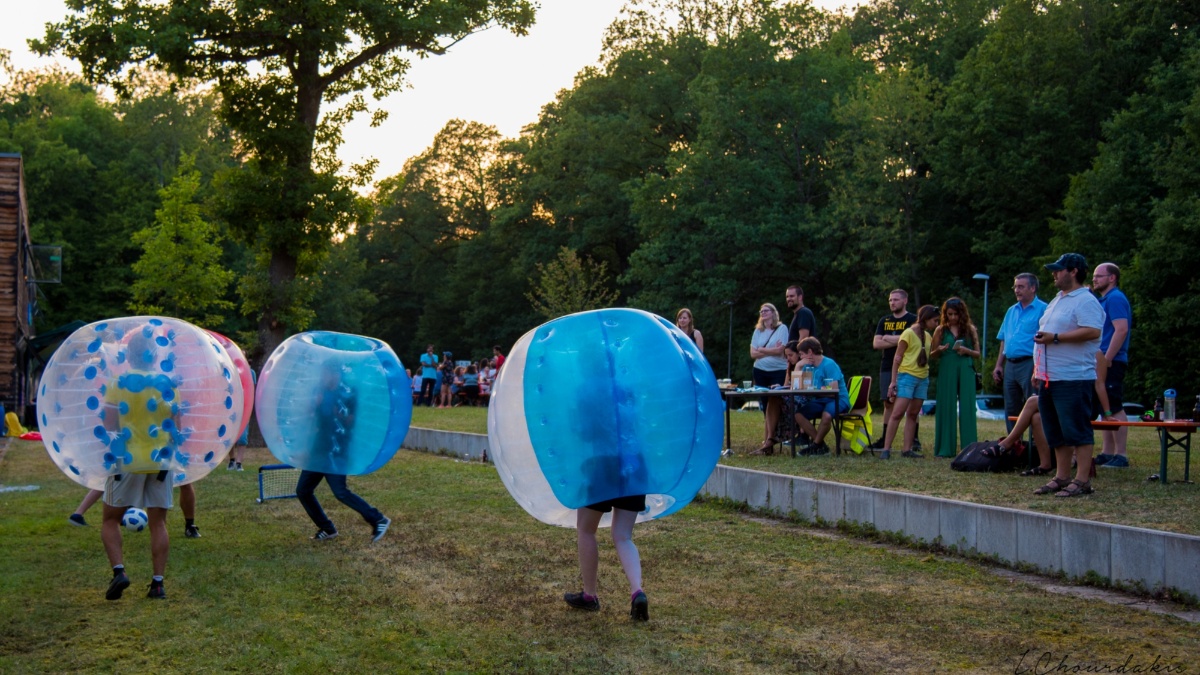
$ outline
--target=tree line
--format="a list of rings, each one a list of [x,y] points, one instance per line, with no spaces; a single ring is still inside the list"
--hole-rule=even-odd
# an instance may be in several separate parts
[[[1172,1],[876,0],[846,13],[826,13],[804,3],[724,0],[631,0],[607,32],[602,54],[515,139],[477,122],[453,120],[398,175],[379,180],[369,194],[323,202],[340,228],[316,228],[325,245],[306,248],[277,320],[287,332],[318,328],[367,334],[386,340],[412,361],[428,342],[466,359],[509,344],[553,313],[602,304],[630,305],[668,316],[687,305],[706,336],[707,355],[718,373],[749,373],[748,339],[760,303],[782,305],[785,286],[798,282],[819,320],[819,335],[848,373],[874,373],[879,362],[869,340],[893,287],[908,289],[913,307],[959,295],[982,324],[984,286],[973,276],[990,274],[988,331],[993,335],[1012,297],[1008,283],[1018,272],[1038,272],[1047,301],[1054,292],[1041,266],[1068,250],[1118,264],[1135,312],[1129,388],[1140,398],[1171,386],[1189,394],[1200,360],[1182,341],[1200,322],[1200,283],[1188,263],[1200,226],[1200,52],[1193,6]],[[64,245],[64,284],[43,287],[41,326],[160,309],[257,343],[264,298],[272,294],[271,257],[247,227],[243,174],[255,153],[229,115],[219,88],[147,75],[112,101],[75,75],[47,71],[13,74],[0,97],[0,149],[24,154],[34,242]]]

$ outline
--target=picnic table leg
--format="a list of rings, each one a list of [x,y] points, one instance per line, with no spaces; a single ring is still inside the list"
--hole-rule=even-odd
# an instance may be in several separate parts
[[[1161,427],[1158,429],[1160,436],[1160,469],[1159,478],[1160,484],[1165,485],[1167,481],[1168,451],[1169,446],[1168,441],[1169,437],[1167,429]]]
[[[725,415],[725,432],[726,448],[724,454],[732,454],[731,441],[731,412],[732,402],[731,398],[727,397],[725,399],[726,406]]]
[[[1185,455],[1185,483],[1190,481],[1190,442],[1192,435],[1191,433],[1184,433],[1185,437],[1182,442],[1182,446],[1184,447]]]

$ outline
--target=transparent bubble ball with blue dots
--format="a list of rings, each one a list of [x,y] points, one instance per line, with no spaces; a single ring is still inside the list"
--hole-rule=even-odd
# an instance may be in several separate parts
[[[412,416],[411,381],[398,357],[387,343],[370,337],[326,331],[313,331],[291,336],[276,348],[263,366],[256,389],[255,409],[261,433],[271,453],[280,461],[305,470],[344,475],[364,475],[379,469],[395,455],[407,434]]]
[[[163,473],[176,486],[200,480],[221,463],[232,446],[242,422],[244,394],[229,354],[210,334],[187,322],[169,317],[137,316],[99,321],[75,330],[55,351],[43,373],[37,389],[37,419],[49,456],[65,475],[87,488],[102,489],[108,476],[129,473]]]
[[[574,528],[577,508],[620,497],[647,494],[647,507],[637,520],[660,518],[687,506],[701,489],[720,458],[723,436],[723,405],[713,370],[691,339],[663,317],[635,309],[604,309],[569,315],[541,325],[518,340],[500,370],[490,400],[488,422],[489,452],[506,487],[525,510],[544,523]],[[611,523],[611,512],[601,520],[602,527]]]

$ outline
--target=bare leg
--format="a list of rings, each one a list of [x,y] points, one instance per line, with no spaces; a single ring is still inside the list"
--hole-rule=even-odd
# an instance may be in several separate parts
[[[887,425],[884,446],[884,450],[890,450],[892,446],[898,428],[906,413],[910,399],[898,397],[893,404],[893,411],[892,416]],[[907,426],[912,427],[911,421]],[[915,429],[912,434],[915,435]]]
[[[598,548],[596,534],[603,513],[587,508],[579,508],[577,512],[577,550],[584,593],[590,596],[597,596],[598,556]]]
[[[103,510],[103,518],[101,528],[101,537],[110,565],[114,567],[123,564],[121,525],[121,519],[127,509],[123,507],[115,507],[104,503]]]
[[[815,443],[820,443],[822,442],[832,426],[832,417],[827,413],[822,413],[820,424],[816,431],[815,435],[811,435]]]
[[[89,490],[89,491],[82,500],[74,513],[82,516],[87,511],[103,496],[103,490]]]
[[[638,513],[614,508],[611,526],[613,542],[619,559],[630,585],[630,591],[631,595],[642,589],[642,579],[640,559],[638,549],[632,541],[632,532]]]
[[[1032,429],[1034,440],[1039,456],[1039,465],[1041,469],[1051,469],[1051,459],[1050,450],[1045,437],[1038,406],[1038,396],[1032,396],[1025,403],[1010,433],[1000,441],[1000,445],[1005,448],[1012,448],[1020,439],[1026,429]]]
[[[1121,427],[1114,431],[1102,431],[1102,453],[1109,455],[1126,455],[1127,449],[1127,445],[1128,427]],[[1128,421],[1127,415],[1123,409],[1114,413],[1113,419],[1120,421]]]
[[[195,519],[196,499],[195,491],[193,485],[189,483],[180,487],[180,507],[185,519],[191,520]]]
[[[1093,458],[1094,445],[1081,445],[1075,447],[1076,473],[1076,480],[1081,483],[1087,482],[1090,478],[1092,466]],[[1067,462],[1069,467],[1070,458],[1069,454]]]
[[[163,508],[147,508],[151,541],[151,549],[153,573],[156,577],[164,574],[168,556],[169,546],[169,537],[166,524],[166,517],[167,509]]]
[[[774,437],[780,414],[780,401],[776,396],[768,399],[765,412],[764,433],[764,446],[768,446],[768,441],[772,445],[776,440]]]
[[[911,451],[915,437],[916,437],[918,417],[923,403],[923,399],[914,398],[908,400],[906,413],[907,421],[905,425],[904,442],[904,451]],[[897,408],[899,408],[899,399],[897,403]]]

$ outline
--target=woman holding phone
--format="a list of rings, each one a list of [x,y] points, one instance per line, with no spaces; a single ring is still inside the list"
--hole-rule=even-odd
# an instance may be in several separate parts
[[[976,382],[974,360],[980,356],[978,331],[971,320],[967,306],[961,298],[953,297],[944,302],[940,310],[940,322],[934,333],[932,356],[940,361],[937,379],[935,437],[935,455],[941,457],[955,458],[961,448],[977,441],[976,410]]]

